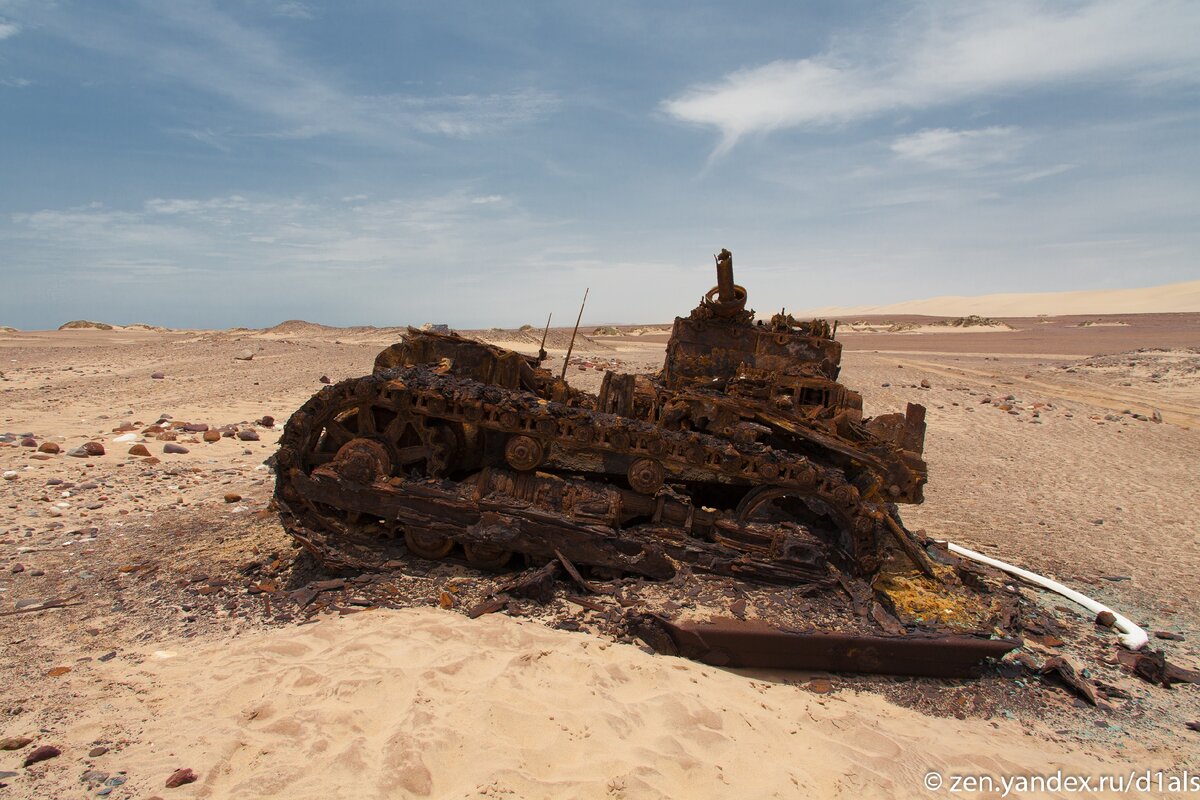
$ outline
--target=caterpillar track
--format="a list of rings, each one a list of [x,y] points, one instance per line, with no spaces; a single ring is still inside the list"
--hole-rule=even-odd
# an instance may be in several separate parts
[[[325,387],[302,406],[286,424],[277,455],[277,503],[287,532],[321,561],[333,568],[379,569],[401,558],[462,558],[481,569],[500,570],[520,559],[562,558],[595,570],[668,579],[680,568],[820,590],[834,584],[842,572],[869,578],[892,553],[906,554],[924,568],[920,549],[898,519],[895,503],[920,502],[926,469],[920,455],[924,432],[924,408],[863,421],[860,396],[836,382],[841,349],[824,321],[799,322],[782,313],[755,325],[743,288],[732,283],[732,257],[724,250],[718,258],[718,283],[689,317],[676,319],[663,372],[656,377],[608,373],[598,397],[578,392],[540,366],[544,353],[535,358],[449,334],[410,330],[404,340],[379,354],[373,374]]]

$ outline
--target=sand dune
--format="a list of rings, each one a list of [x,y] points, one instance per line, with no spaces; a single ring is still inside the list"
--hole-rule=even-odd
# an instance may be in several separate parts
[[[1030,770],[1104,771],[1102,759],[1026,735],[1026,727],[1016,722],[943,719],[936,723],[875,696],[847,691],[825,696],[794,686],[747,677],[497,615],[473,620],[437,609],[367,612],[298,627],[249,633],[236,639],[147,653],[141,665],[102,664],[78,705],[89,710],[66,734],[83,746],[100,731],[120,741],[122,726],[136,727],[138,735],[117,760],[138,765],[138,776],[165,776],[182,766],[201,774],[188,796],[285,798],[375,797],[729,797],[812,797],[921,795],[925,772],[1007,774]],[[158,787],[138,780],[145,795]]]
[[[944,296],[877,306],[831,307],[800,312],[801,316],[837,316],[891,314],[917,314],[935,316],[962,316],[972,314],[1000,317],[1030,317],[1043,315],[1200,312],[1200,279],[1161,286],[1130,289],[998,294],[974,296]]]

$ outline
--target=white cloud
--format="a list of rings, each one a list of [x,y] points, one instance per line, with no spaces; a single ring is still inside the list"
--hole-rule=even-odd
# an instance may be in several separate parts
[[[970,169],[991,165],[1010,160],[1023,144],[1016,128],[999,126],[973,130],[929,129],[897,138],[890,147],[901,159],[922,163],[937,168]]]
[[[0,86],[12,88],[25,88],[31,85],[31,81],[23,78],[0,78]]]
[[[13,23],[2,21],[0,21],[0,40],[3,40],[15,35],[20,31],[20,27]]]
[[[855,38],[810,58],[776,61],[762,66],[738,70],[715,83],[694,86],[662,104],[663,111],[680,120],[716,128],[722,137],[716,152],[725,152],[746,135],[794,127],[822,127],[866,119],[886,113],[931,108],[998,93],[1014,92],[1069,81],[1094,80],[1197,82],[1200,77],[1200,53],[1194,33],[1200,29],[1200,4],[1183,0],[1095,0],[1067,5],[1025,0],[984,5],[935,0],[882,36]]]
[[[308,4],[300,2],[288,1],[275,3],[272,10],[273,15],[290,18],[307,20],[315,18],[314,12]]]
[[[1014,180],[1019,183],[1026,183],[1061,174],[1076,168],[1076,164],[1063,163],[1042,169],[1029,172],[1017,176]]]
[[[530,123],[554,110],[558,104],[557,94],[528,87],[499,92],[434,96],[400,94],[368,95],[334,78],[328,69],[318,69],[282,45],[270,32],[245,24],[207,4],[155,4],[135,30],[119,18],[101,13],[49,16],[40,23],[43,30],[62,36],[78,46],[139,63],[141,73],[155,80],[168,80],[224,99],[236,108],[253,113],[251,128],[215,130],[207,126],[179,132],[218,149],[227,149],[240,138],[305,139],[329,135],[354,137],[384,146],[402,146],[419,134],[463,138],[485,135],[515,125]],[[274,7],[277,13],[282,7],[296,17],[306,6],[285,3]]]

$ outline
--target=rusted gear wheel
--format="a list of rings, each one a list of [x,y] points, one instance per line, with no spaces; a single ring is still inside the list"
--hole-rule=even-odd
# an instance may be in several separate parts
[[[298,419],[294,418],[285,431],[287,458],[292,467],[315,477],[327,472],[348,481],[365,485],[391,477],[411,475],[442,477],[453,471],[463,451],[461,433],[453,424],[430,420],[413,410],[412,396],[372,376],[336,385],[316,396]],[[305,524],[322,529],[345,542],[350,539],[375,540],[379,535],[393,536],[400,531],[366,515],[303,499]],[[411,553],[430,560],[445,557],[455,545],[451,539],[425,531],[404,531],[404,539]]]
[[[627,472],[627,478],[632,489],[642,494],[653,495],[662,487],[664,480],[664,471],[662,465],[656,460],[645,458],[638,458],[631,463]]]
[[[545,457],[545,448],[538,440],[526,435],[515,435],[508,440],[505,446],[505,458],[508,464],[514,469],[523,472],[533,470],[543,462]]]
[[[431,532],[410,528],[405,531],[404,539],[409,551],[415,555],[430,560],[437,560],[443,558],[450,553],[454,546],[454,540]]]
[[[505,567],[513,555],[511,551],[495,545],[480,543],[464,543],[463,548],[468,562],[481,569],[497,571]]]
[[[363,391],[356,385],[355,394],[332,406],[312,421],[307,446],[301,449],[302,459],[308,470],[334,460],[345,445],[355,440],[367,440],[377,442],[385,448],[394,474],[404,474],[413,470],[439,478],[453,466],[459,443],[455,434],[448,426],[430,422],[423,416],[412,412],[406,404],[369,390]]]
[[[783,486],[759,486],[747,493],[739,503],[735,511],[736,520],[742,525],[756,520],[768,522],[771,514],[780,514],[802,523],[827,541],[850,566],[875,563],[873,534],[875,529],[867,530],[860,527],[855,516],[856,507],[846,507],[844,502],[849,492],[834,493],[833,497],[817,491]],[[852,486],[844,485],[839,487],[853,490]]]

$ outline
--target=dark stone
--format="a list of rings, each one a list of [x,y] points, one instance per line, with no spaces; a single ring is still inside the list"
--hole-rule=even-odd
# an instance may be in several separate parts
[[[166,788],[174,788],[197,781],[198,776],[189,768],[182,768],[175,771],[167,780],[165,784]]]
[[[160,380],[165,378],[165,374],[161,372],[153,372],[150,377],[153,379]]]
[[[108,748],[104,746],[98,746],[93,748],[89,751],[88,756],[94,758],[102,756],[108,752]]]
[[[184,454],[189,453],[189,449],[173,442],[169,442],[163,446],[163,453]]]
[[[49,745],[43,745],[34,749],[23,761],[23,766],[27,767],[39,762],[51,759],[61,755],[61,750],[56,747]]]
[[[105,449],[101,443],[93,441],[90,441],[83,444],[82,448],[90,456],[101,456],[105,454]]]
[[[259,441],[259,435],[255,431],[246,429],[244,430],[240,430],[237,434],[237,439],[244,441]]]
[[[1115,625],[1116,618],[1114,613],[1110,611],[1102,611],[1096,616],[1095,624],[1105,627],[1110,628]]]

